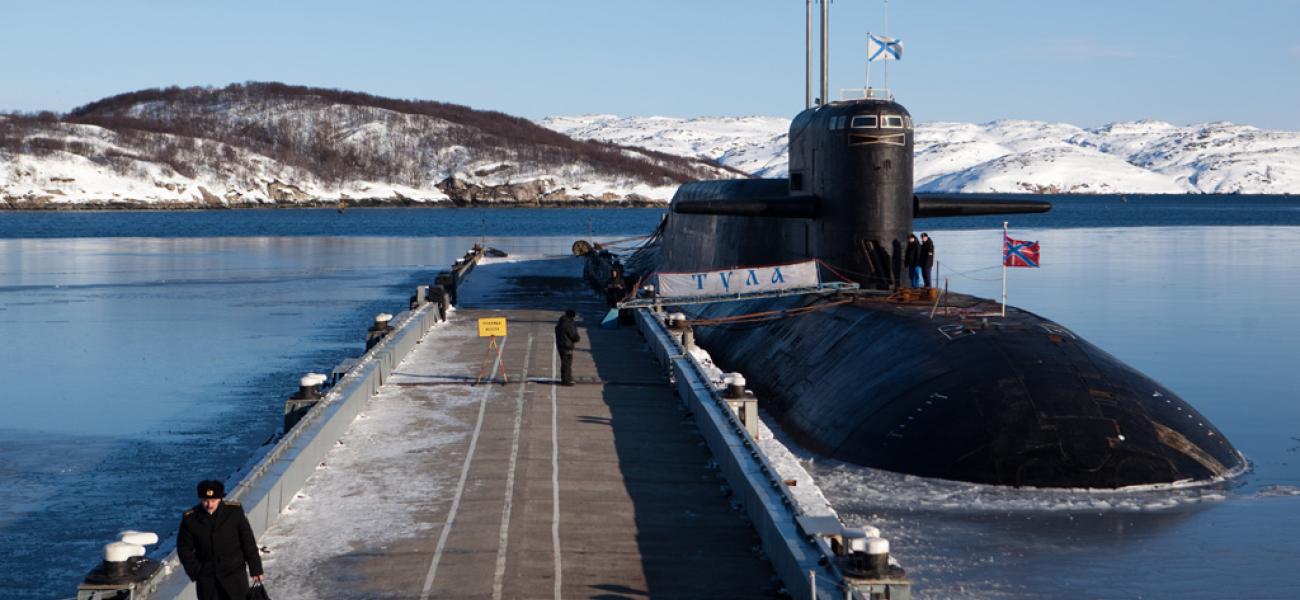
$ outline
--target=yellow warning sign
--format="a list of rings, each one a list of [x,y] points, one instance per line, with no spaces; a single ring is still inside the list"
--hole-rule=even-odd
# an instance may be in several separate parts
[[[504,317],[496,317],[494,318],[482,318],[478,319],[478,337],[505,337],[507,330],[507,319]]]

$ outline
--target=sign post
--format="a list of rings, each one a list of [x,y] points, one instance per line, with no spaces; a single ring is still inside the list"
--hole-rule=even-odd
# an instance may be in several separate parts
[[[493,350],[496,350],[497,361],[501,364],[501,369],[503,384],[508,382],[503,356],[503,346],[497,343],[497,337],[507,337],[507,319],[504,317],[478,318],[478,336],[491,338],[489,343],[476,380],[476,385],[481,382],[485,374],[488,361],[492,354]]]

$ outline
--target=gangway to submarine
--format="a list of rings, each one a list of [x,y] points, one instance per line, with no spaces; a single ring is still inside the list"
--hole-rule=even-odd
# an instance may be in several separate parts
[[[623,300],[613,306],[619,310],[644,308],[657,309],[664,306],[679,306],[734,302],[807,295],[828,296],[860,291],[860,284],[841,274],[836,268],[817,257],[806,260],[782,264],[734,266],[728,269],[713,270],[690,273],[672,273],[652,272],[639,279]],[[720,291],[715,284],[707,290],[704,284],[710,277],[723,283]],[[822,276],[823,268],[839,280],[825,281]],[[736,275],[747,276],[744,283],[735,283]],[[613,266],[613,270],[621,270],[622,266]],[[666,277],[677,278],[673,280],[664,281]],[[692,282],[682,285],[687,278]],[[783,275],[780,269],[787,269]]]

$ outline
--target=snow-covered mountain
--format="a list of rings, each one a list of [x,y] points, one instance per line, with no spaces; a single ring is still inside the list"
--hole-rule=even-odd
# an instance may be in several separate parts
[[[538,122],[543,126],[578,139],[593,140],[649,149],[680,156],[707,158],[758,177],[778,177],[786,175],[788,159],[786,155],[788,119],[772,117],[728,117],[681,119],[664,117],[622,118],[610,114],[572,117],[550,117]]]
[[[1007,120],[978,124],[938,122],[917,124],[915,174],[917,190],[977,193],[1243,193],[1300,194],[1300,132],[1271,131],[1223,122],[1181,126],[1155,121],[1120,122],[1089,130],[1064,123]],[[679,118],[594,116],[552,117],[539,122],[544,126],[580,139],[597,140],[674,154],[716,160],[721,164],[764,177],[781,177],[787,174],[786,150],[788,119],[763,117]]]
[[[643,204],[666,201],[683,180],[744,176],[708,161],[570,138],[521,118],[438,102],[394,100],[359,93],[258,82],[220,88],[175,88],[147,90],[106,98],[62,115],[0,115],[0,208],[241,206],[265,204],[402,203],[506,203],[540,205]]]
[[[268,204],[312,205],[316,204],[503,203],[532,205],[651,204],[667,201],[683,181],[746,176],[779,177],[787,175],[787,119],[774,117],[680,118],[595,116],[551,117],[539,122],[440,102],[395,100],[353,92],[255,82],[221,88],[175,88],[144,90],[103,99],[65,114],[0,115],[0,208],[242,206]],[[978,124],[936,122],[917,125],[915,176],[918,191],[1030,193],[1300,193],[1300,132],[1272,131],[1220,122],[1186,126],[1150,121],[1116,123],[1091,130],[1060,123],[1009,120]]]

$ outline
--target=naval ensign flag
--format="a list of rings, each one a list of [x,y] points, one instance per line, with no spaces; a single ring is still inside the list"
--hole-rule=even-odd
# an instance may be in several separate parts
[[[884,36],[879,36],[868,33],[868,62],[881,61],[900,61],[903,49],[903,45],[901,40]]]
[[[1013,239],[1009,235],[1008,223],[1004,222],[1002,273],[1002,317],[1006,317],[1006,291],[1007,267],[1020,267],[1039,268],[1040,250],[1038,241],[1033,242]]]

